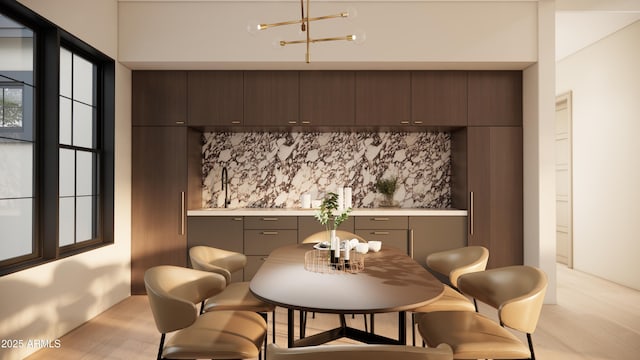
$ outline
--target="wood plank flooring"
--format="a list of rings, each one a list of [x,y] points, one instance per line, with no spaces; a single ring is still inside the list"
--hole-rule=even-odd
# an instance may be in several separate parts
[[[544,306],[537,330],[533,336],[537,359],[572,360],[638,359],[640,352],[640,292],[558,265],[558,304]],[[155,359],[159,337],[145,296],[132,296],[61,338],[62,346],[58,349],[44,349],[30,356],[29,360],[48,359]],[[397,314],[376,315],[376,332],[388,336],[397,336]],[[338,326],[338,316],[318,314],[315,319],[309,318],[307,334],[312,334],[322,329]],[[280,346],[286,346],[286,312],[280,308],[276,314],[277,342]],[[363,317],[358,315],[354,319],[348,318],[349,325],[363,329]],[[480,312],[494,316],[495,310],[481,304]]]

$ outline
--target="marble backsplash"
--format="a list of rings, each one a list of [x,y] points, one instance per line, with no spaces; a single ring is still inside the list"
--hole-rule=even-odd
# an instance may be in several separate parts
[[[400,184],[394,198],[401,208],[449,208],[451,204],[451,145],[450,134],[446,132],[385,132],[355,133],[345,132],[323,133],[302,132],[298,133],[260,132],[234,133],[211,132],[203,134],[203,207],[224,207],[221,175],[223,167],[228,168],[230,207],[265,208],[299,208],[301,194],[310,192],[312,199],[321,199],[327,191],[335,191],[340,186],[351,186],[353,195],[353,208],[376,207],[382,196],[376,192],[374,184],[378,178],[397,177]]]

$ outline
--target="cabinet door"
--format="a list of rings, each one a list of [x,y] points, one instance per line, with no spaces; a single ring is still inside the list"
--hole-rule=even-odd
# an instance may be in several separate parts
[[[411,125],[426,126],[467,126],[467,72],[463,71],[413,71],[411,74]]]
[[[294,71],[244,71],[244,124],[251,126],[288,126],[298,124],[299,114],[298,79],[298,72]]]
[[[243,118],[243,71],[190,71],[188,74],[188,124],[191,126],[224,126],[241,125]]]
[[[409,71],[358,71],[356,74],[356,125],[361,126],[397,126],[410,124],[411,79]]]
[[[356,229],[354,233],[368,241],[382,241],[382,248],[389,247],[395,248],[407,253],[409,252],[408,233],[406,229],[385,230],[373,229]]]
[[[468,126],[522,126],[522,71],[470,71],[468,74]]]
[[[355,122],[355,73],[352,71],[303,71],[299,73],[300,79],[300,125],[323,126],[352,126]]]
[[[467,217],[463,216],[419,216],[419,217],[409,217],[410,239],[409,252],[415,260],[426,268],[426,257],[432,253],[442,251],[463,247],[467,245]]]
[[[186,266],[186,226],[187,150],[187,127],[132,127],[132,221],[131,258],[131,290],[133,294],[145,294],[143,277],[145,270],[156,265],[166,265]]]
[[[469,196],[468,208],[469,220],[469,245],[483,245],[489,249],[490,255],[488,267],[493,268],[523,263],[523,199],[522,180],[522,127],[469,127],[467,131],[468,145],[468,171],[467,176]]]
[[[185,71],[133,71],[132,76],[132,125],[139,125],[170,126],[182,125],[186,124],[187,92],[187,76]]]

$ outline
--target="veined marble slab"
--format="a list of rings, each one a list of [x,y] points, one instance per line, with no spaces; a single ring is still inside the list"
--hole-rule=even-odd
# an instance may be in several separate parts
[[[262,132],[230,133],[212,132],[203,134],[203,207],[223,207],[224,201],[221,179],[222,168],[227,167],[230,182],[229,191],[232,208],[300,208],[300,194],[309,193],[312,199],[321,199],[327,192],[336,191],[339,186],[352,187],[353,207],[360,208],[377,207],[382,196],[375,191],[375,183],[379,178],[397,177],[400,182],[394,198],[400,208],[451,208],[451,147],[450,134],[446,132],[381,132],[361,133],[339,132],[330,133],[292,132]]]

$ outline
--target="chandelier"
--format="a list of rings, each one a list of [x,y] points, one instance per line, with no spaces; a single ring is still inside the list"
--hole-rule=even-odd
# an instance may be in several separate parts
[[[330,19],[355,17],[355,10],[352,9],[335,14],[315,17],[310,17],[309,13],[310,5],[310,0],[306,0],[306,12],[305,9],[305,0],[300,0],[301,16],[299,19],[267,24],[263,23],[255,24],[249,24],[248,31],[251,33],[275,27],[299,24],[301,30],[305,35],[305,39],[295,40],[282,40],[278,41],[279,46],[283,47],[288,45],[297,44],[306,44],[306,52],[305,57],[306,63],[310,63],[310,45],[314,43],[336,41],[348,41],[356,43],[362,43],[365,39],[364,33],[355,33],[342,36],[319,38],[312,38],[310,34],[310,23],[314,21],[325,20]]]

